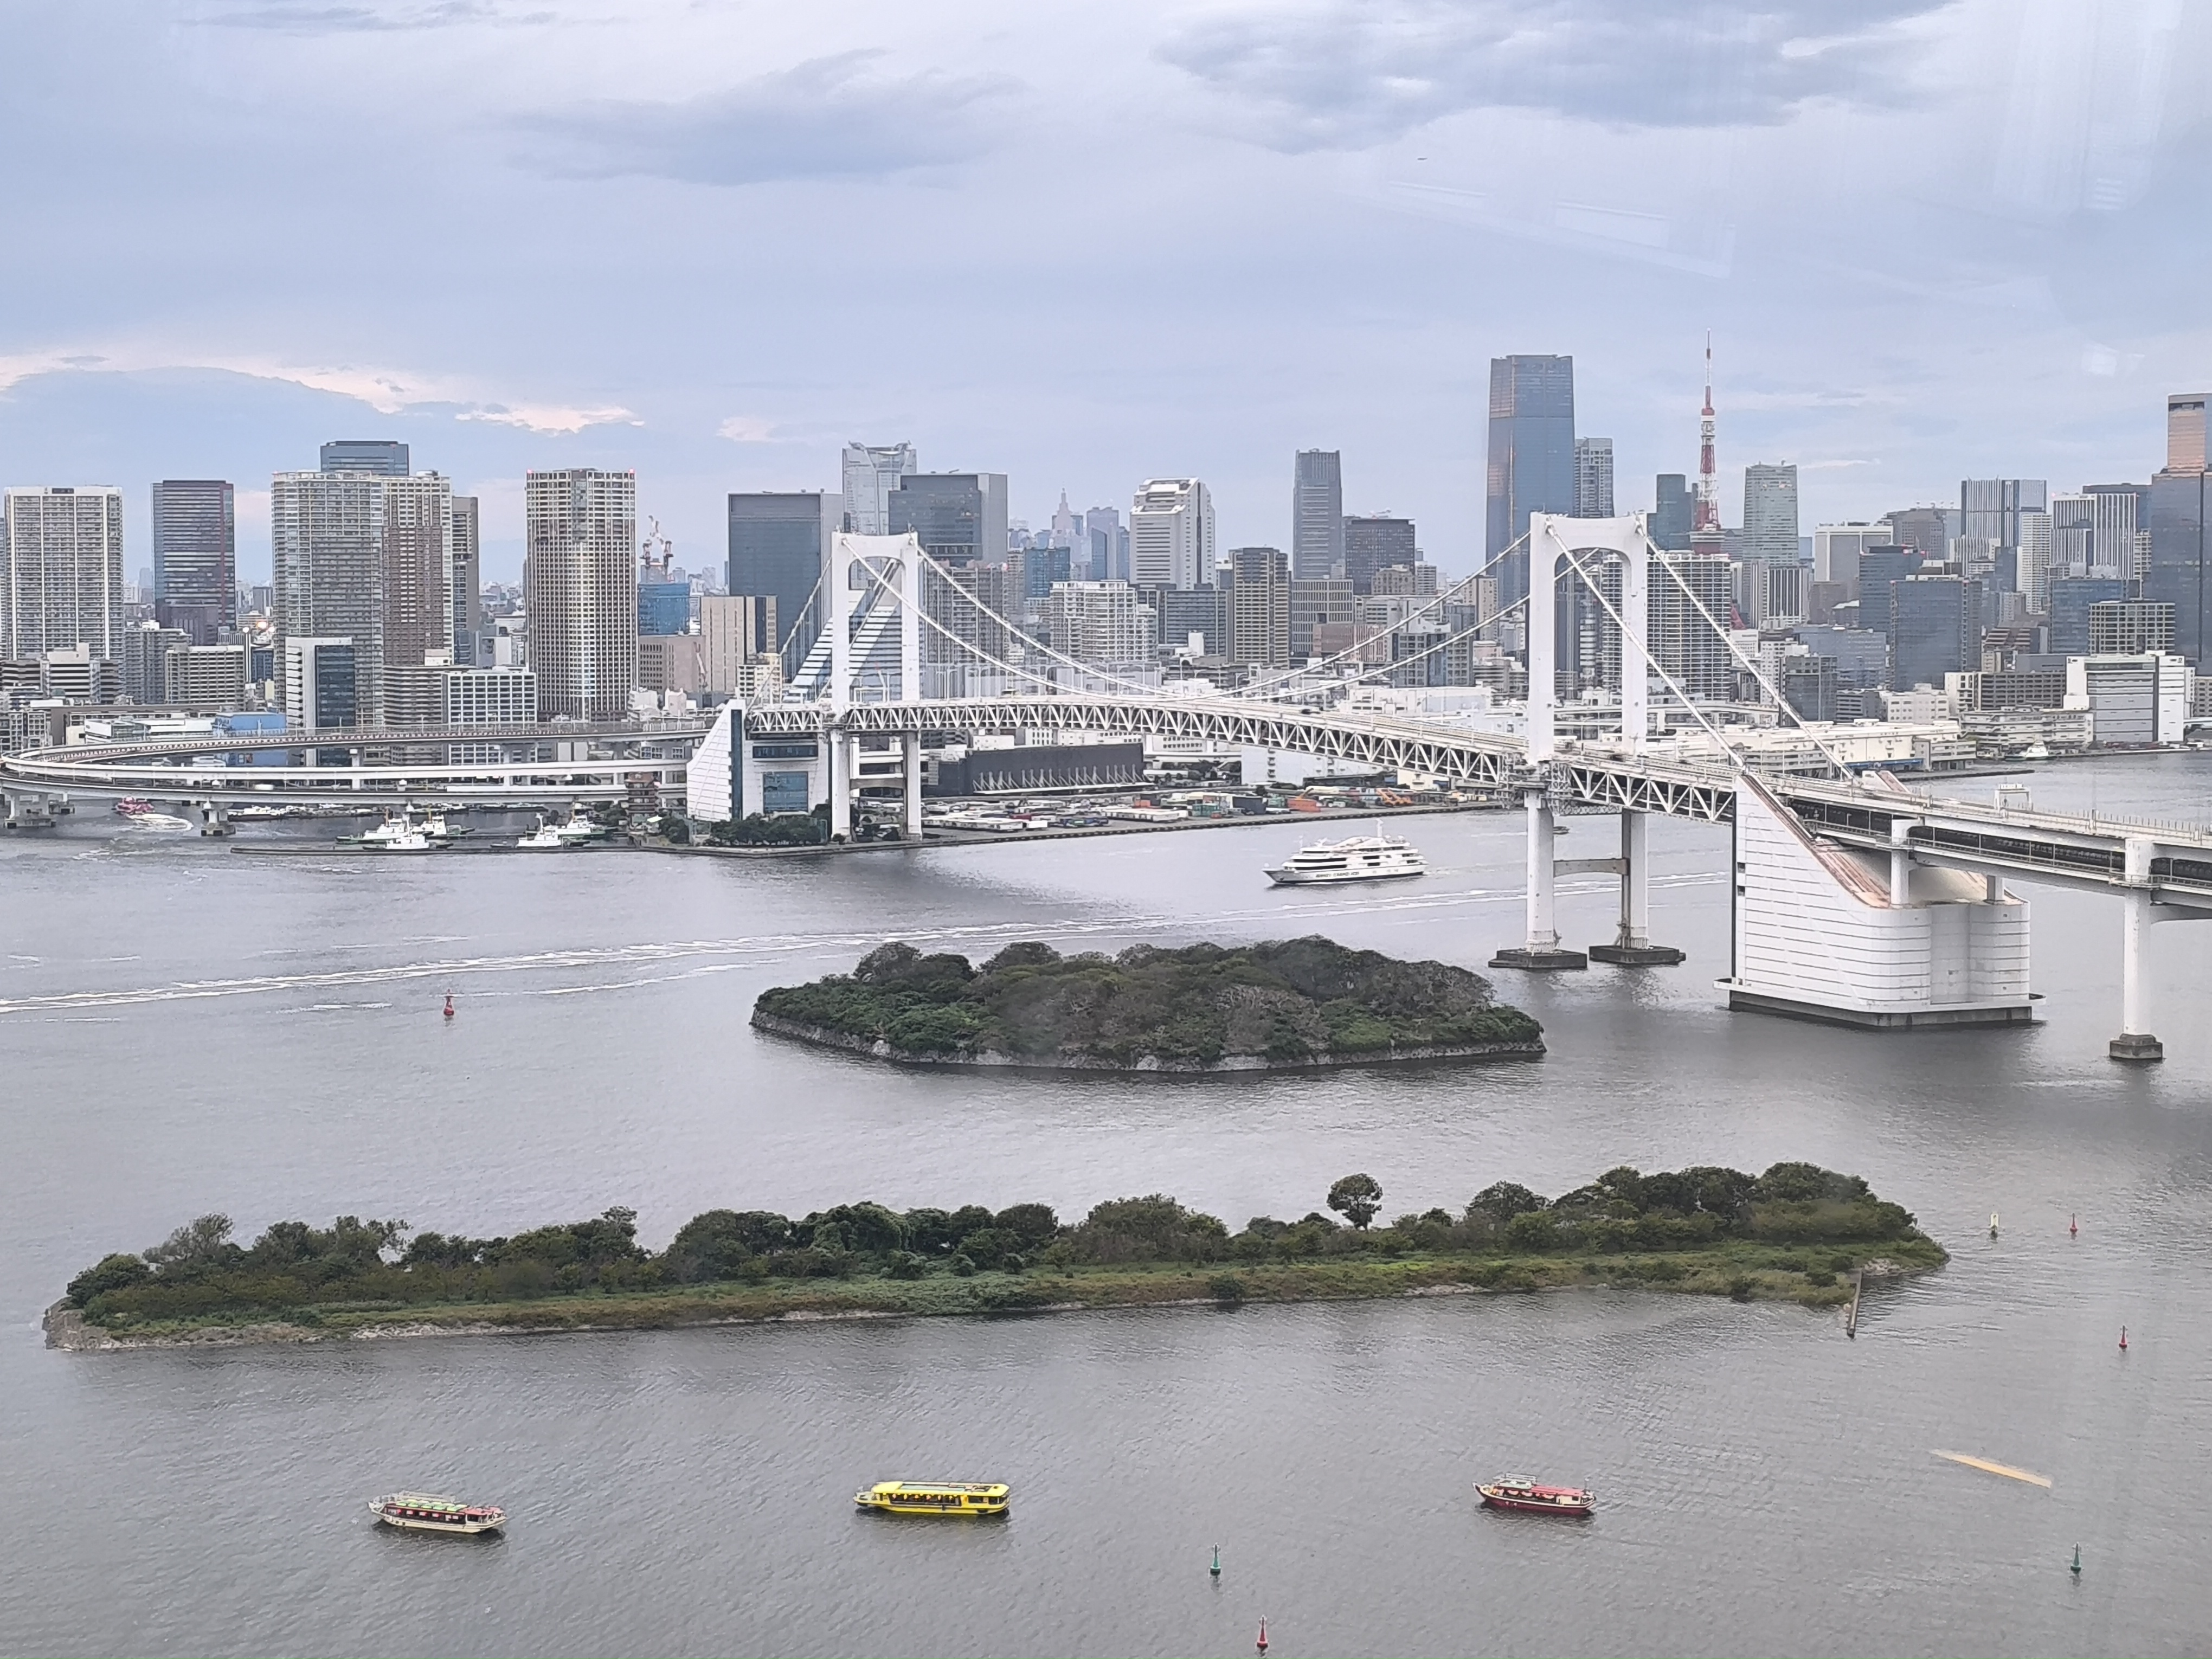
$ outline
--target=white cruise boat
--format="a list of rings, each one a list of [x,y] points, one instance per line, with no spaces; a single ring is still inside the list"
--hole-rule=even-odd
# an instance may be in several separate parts
[[[1265,872],[1275,885],[1322,884],[1419,877],[1427,872],[1422,854],[1402,838],[1380,834],[1351,837],[1337,842],[1320,842],[1302,848],[1285,866]]]
[[[532,832],[519,839],[515,845],[520,850],[559,850],[573,843],[560,834],[559,830],[540,817]]]

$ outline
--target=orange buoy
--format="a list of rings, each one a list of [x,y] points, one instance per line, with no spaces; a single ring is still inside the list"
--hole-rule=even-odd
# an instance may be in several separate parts
[[[443,1018],[449,1020],[454,1018],[456,1012],[452,994],[448,993],[446,996],[443,1011]]]
[[[2127,1351],[2129,1346],[2126,1328],[2124,1325],[2121,1328],[2118,1342],[2118,1349],[2124,1352]]]
[[[1259,1632],[1256,1644],[1256,1650],[1259,1654],[1265,1655],[1268,1649],[1268,1641],[1264,1614],[1260,1620]]]

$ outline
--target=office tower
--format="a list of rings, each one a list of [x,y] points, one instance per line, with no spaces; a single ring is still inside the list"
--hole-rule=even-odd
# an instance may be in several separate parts
[[[1767,559],[1750,562],[1741,568],[1749,577],[1746,595],[1751,625],[1761,629],[1789,627],[1808,620],[1809,568],[1795,561]]]
[[[530,619],[530,665],[538,676],[540,718],[611,721],[628,717],[636,682],[637,631],[636,489],[635,471],[578,468],[526,474],[526,608]]]
[[[2168,398],[2168,455],[2166,467],[2152,477],[2148,503],[2149,557],[2142,586],[2145,598],[2172,605],[2175,617],[2173,651],[2203,666],[2212,645],[2212,553],[2207,544],[2208,508],[2212,508],[2212,489],[2208,489],[2205,394],[2178,394]]]
[[[2039,479],[1969,479],[1961,482],[1960,536],[1986,540],[1994,549],[2019,548],[2021,544],[2021,514],[2049,510],[2049,493],[2046,481]]]
[[[1820,583],[1844,583],[1856,594],[1861,554],[1873,547],[1893,544],[1890,527],[1887,523],[1851,523],[1816,526],[1814,537],[1814,547],[1813,580]]]
[[[1344,522],[1343,575],[1352,582],[1355,594],[1364,598],[1372,592],[1376,570],[1389,565],[1412,565],[1419,560],[1414,523],[1410,520],[1383,514],[1350,516]]]
[[[1294,465],[1291,567],[1295,579],[1326,579],[1340,573],[1346,557],[1340,452],[1310,450],[1297,452]]]
[[[352,639],[291,635],[280,637],[278,675],[289,728],[305,732],[356,728],[378,723],[362,719],[360,700],[359,653]]]
[[[2094,559],[2094,503],[2085,495],[2059,495],[2051,500],[2052,534],[2051,568],[2054,576],[2087,576]]]
[[[1656,475],[1655,509],[1646,526],[1651,540],[1661,550],[1689,551],[1694,523],[1695,497],[1684,474],[1669,473]]]
[[[164,627],[155,622],[127,625],[122,631],[119,659],[121,694],[125,702],[131,704],[155,704],[163,701],[166,694],[166,665],[169,650],[191,644],[190,637],[183,629]]]
[[[1857,578],[1859,628],[1887,636],[1889,632],[1892,591],[1895,584],[1916,574],[1926,559],[1919,549],[1895,544],[1879,544],[1864,549],[1859,556]]]
[[[2089,566],[2091,574],[2133,581],[2139,577],[2136,540],[2140,506],[2150,492],[2148,485],[2086,485],[2082,494],[2087,503],[2091,530]]]
[[[1610,518],[1614,516],[1613,443],[1610,438],[1577,438],[1574,447],[1576,482],[1575,516],[1585,518]]]
[[[1891,666],[1889,689],[1902,691],[1923,685],[1942,689],[1946,673],[1966,672],[1979,665],[1978,595],[1974,582],[1959,576],[1913,574],[1896,582],[1892,588],[1888,617]]]
[[[1068,582],[1057,585],[1044,601],[1043,612],[1051,648],[1064,658],[1107,667],[1151,666],[1161,642],[1158,618],[1137,589],[1124,582],[1110,580],[1099,582]]]
[[[1193,588],[1146,590],[1147,597],[1156,613],[1158,641],[1162,650],[1188,651],[1195,640],[1199,655],[1226,656],[1231,632],[1224,621],[1224,590],[1207,584]]]
[[[1435,597],[1439,588],[1439,573],[1433,564],[1418,562],[1412,564],[1385,564],[1376,570],[1370,592],[1376,596],[1406,596],[1422,601]]]
[[[1130,580],[1130,540],[1128,530],[1120,524],[1120,509],[1109,507],[1094,507],[1082,516],[1084,532],[1090,550],[1090,568],[1092,580]]]
[[[692,594],[689,578],[664,575],[648,565],[641,569],[638,582],[637,630],[641,636],[660,637],[687,635],[690,630]]]
[[[1214,510],[1206,484],[1195,478],[1149,479],[1136,491],[1131,513],[1132,580],[1137,586],[1189,588],[1208,582],[1217,562]]]
[[[2018,532],[2020,538],[2014,569],[2016,587],[2028,612],[2048,616],[2049,588],[2052,568],[2053,540],[2052,515],[2049,510],[2034,511],[2023,509],[2019,516]]]
[[[2136,654],[2172,652],[2175,643],[2176,617],[2174,607],[2169,603],[2139,600],[2105,600],[2089,605],[2088,654]]]
[[[165,653],[161,702],[197,715],[234,713],[244,707],[247,683],[248,647],[241,642],[219,645],[175,644]]]
[[[1794,464],[1752,464],[1746,468],[1743,488],[1743,559],[1796,563],[1800,556],[1797,500],[1797,470]]]
[[[776,647],[785,679],[794,679],[822,629],[827,609],[817,592],[829,546],[846,512],[842,498],[834,493],[818,492],[732,492],[727,498],[728,549],[726,586],[730,593],[773,598],[777,626],[784,635]]]
[[[1950,533],[1948,517],[1943,509],[1929,506],[1905,509],[1887,514],[1892,544],[1919,550],[1927,559],[1941,561],[1947,557]]]
[[[781,679],[779,654],[781,640],[777,623],[776,600],[772,595],[704,595],[699,604],[705,690],[727,696],[739,690],[747,665],[770,659],[778,660],[777,679]]]
[[[1291,573],[1289,562],[1278,548],[1256,546],[1232,550],[1228,556],[1232,574],[1231,623],[1229,655],[1233,661],[1260,666],[1283,666],[1290,661]]]
[[[2092,648],[2092,614],[2096,605],[2124,602],[2129,599],[2129,583],[2124,579],[2108,575],[2054,576],[2050,585],[2050,648],[2052,654],[2069,657],[2088,655]]]
[[[976,472],[906,473],[888,498],[888,535],[915,534],[927,554],[942,565],[954,567],[978,562],[997,564],[1005,559],[1008,548],[1006,475]]]
[[[166,480],[153,483],[151,522],[155,615],[162,627],[182,629],[195,644],[213,645],[220,629],[237,624],[234,501],[232,483],[217,480]]]
[[[919,471],[916,449],[910,442],[876,447],[849,441],[843,453],[842,470],[844,527],[861,535],[890,534],[889,500],[906,474]]]
[[[325,473],[363,473],[379,476],[405,477],[411,475],[409,445],[394,441],[335,441],[321,446],[319,470]]]
[[[1514,546],[1525,537],[1531,512],[1571,514],[1577,506],[1572,357],[1566,356],[1513,356],[1492,360],[1486,476],[1486,568],[1493,564],[1501,581],[1501,604],[1510,606],[1527,597],[1529,564],[1526,546]]]
[[[273,611],[280,676],[292,665],[283,643],[292,636],[349,643],[347,702],[358,725],[372,728],[386,722],[386,670],[451,659],[453,607],[450,591],[453,500],[449,481],[434,473],[410,476],[361,471],[276,474],[271,489]]]
[[[1021,595],[1026,599],[1042,599],[1056,583],[1085,579],[1077,575],[1071,546],[1030,547],[1018,555],[1010,554],[1006,562],[1018,568],[1021,574]]]
[[[479,504],[477,497],[456,495],[452,498],[453,522],[451,594],[453,623],[453,661],[465,667],[474,664],[476,642],[483,623]]]
[[[18,659],[40,657],[52,651],[84,645],[94,658],[113,664],[119,652],[124,623],[122,501],[119,489],[57,487],[9,489],[4,497],[4,572],[0,572],[0,634],[6,644],[0,655]]]
[[[1836,719],[1839,686],[1838,665],[1836,658],[1806,651],[1783,657],[1777,686],[1788,707],[1803,721],[1831,721]]]

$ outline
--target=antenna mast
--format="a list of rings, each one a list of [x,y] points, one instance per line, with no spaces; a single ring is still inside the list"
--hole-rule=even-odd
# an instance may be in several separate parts
[[[1710,330],[1705,341],[1705,398],[1701,413],[1698,497],[1695,507],[1693,530],[1717,533],[1721,527],[1717,495],[1715,436],[1716,428],[1712,387],[1712,355]]]

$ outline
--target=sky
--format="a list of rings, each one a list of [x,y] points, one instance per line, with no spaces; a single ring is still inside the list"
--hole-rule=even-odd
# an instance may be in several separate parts
[[[1059,501],[1122,507],[1145,477],[1198,476],[1214,491],[1221,546],[1287,543],[1293,451],[1341,450],[1347,510],[1408,514],[1448,574],[1479,565],[1488,360],[1512,351],[1573,355],[1579,431],[1614,439],[1621,511],[1650,505],[1654,472],[1694,470],[1705,335],[1713,337],[1723,516],[1737,521],[1746,462],[1796,462],[1803,526],[1956,497],[1961,477],[2045,477],[2056,489],[2146,476],[2162,462],[2165,395],[2210,387],[2212,9],[2172,0],[1769,0],[1757,8],[1644,0],[1143,0],[796,5],[735,0],[49,0],[0,12],[9,94],[0,104],[0,481],[122,486],[129,570],[148,563],[148,484],[162,477],[228,477],[239,485],[240,576],[266,580],[268,481],[335,437],[394,437],[483,503],[487,579],[519,576],[526,469],[629,467],[684,567],[720,562],[729,490],[836,488],[843,443],[914,441],[925,469],[1005,471],[1015,516],[1041,526]]]

